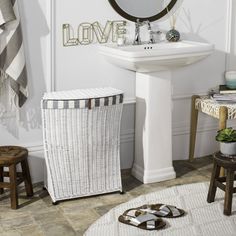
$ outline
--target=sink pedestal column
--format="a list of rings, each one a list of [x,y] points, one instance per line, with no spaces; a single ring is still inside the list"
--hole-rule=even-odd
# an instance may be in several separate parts
[[[149,183],[158,182],[175,178],[176,174],[173,168],[172,161],[172,103],[171,96],[172,92],[171,77],[171,71],[163,71],[165,72],[143,73],[136,72],[136,112],[135,145],[135,158],[132,173],[135,177],[144,183]]]

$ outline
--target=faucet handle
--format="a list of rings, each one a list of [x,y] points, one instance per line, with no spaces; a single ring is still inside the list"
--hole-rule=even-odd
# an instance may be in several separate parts
[[[148,27],[148,30],[151,31],[152,30],[151,23],[148,19],[147,21],[145,21]]]
[[[135,24],[136,26],[140,26],[142,22],[141,22],[139,18],[137,18]]]
[[[135,24],[135,37],[133,43],[133,45],[137,45],[141,44],[140,33],[140,27],[142,23],[143,22],[139,22],[141,21],[137,18]]]
[[[141,21],[139,20],[141,19],[137,19],[135,23],[135,24],[139,26],[142,26],[146,24],[149,25],[147,26],[151,28],[150,21],[149,20]]]
[[[163,33],[164,32],[157,30],[159,31],[154,31],[152,30],[151,29],[150,34],[154,34],[152,35],[156,34],[159,35]]]
[[[149,34],[150,36],[149,40],[149,44],[151,44],[155,43],[154,35],[160,35],[164,32],[158,31],[149,30]]]

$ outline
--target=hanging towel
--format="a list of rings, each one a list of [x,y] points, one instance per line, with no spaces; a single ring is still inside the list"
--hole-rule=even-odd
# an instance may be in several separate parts
[[[0,0],[0,117],[15,110],[15,111],[24,104],[28,96],[27,87],[27,75],[25,61],[22,35],[17,0]]]

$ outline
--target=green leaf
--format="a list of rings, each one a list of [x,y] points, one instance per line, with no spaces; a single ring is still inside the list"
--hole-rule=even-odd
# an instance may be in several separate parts
[[[227,128],[221,130],[218,130],[217,133],[216,137],[215,137],[217,141],[224,142],[236,142],[236,130],[235,130],[231,127]]]

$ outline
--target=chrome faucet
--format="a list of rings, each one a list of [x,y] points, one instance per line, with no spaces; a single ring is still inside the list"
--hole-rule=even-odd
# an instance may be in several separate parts
[[[147,21],[140,22],[140,21],[138,18],[137,21],[135,23],[135,37],[133,43],[133,45],[139,45],[143,42],[141,42],[140,31],[140,27],[146,24],[147,24],[148,28],[149,36],[149,42],[147,42],[151,44],[155,43],[154,36],[156,34],[160,34],[163,32],[159,31],[153,31],[151,27],[151,23],[147,20]]]
[[[135,23],[135,39],[134,37],[133,45],[140,45],[141,43],[140,32],[140,28],[143,24],[144,23],[139,21],[141,20],[137,19]]]

